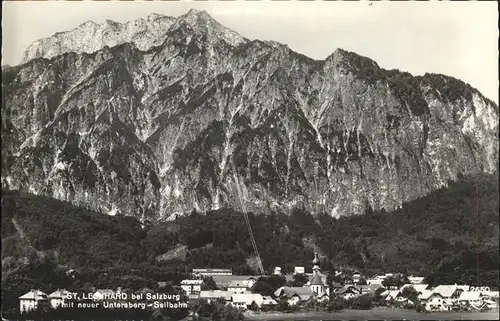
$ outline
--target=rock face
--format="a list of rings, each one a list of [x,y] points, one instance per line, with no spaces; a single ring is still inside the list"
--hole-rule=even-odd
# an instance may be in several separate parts
[[[172,25],[175,20],[174,18],[160,15],[150,15],[145,19],[141,19],[123,24],[109,20],[102,24],[98,24],[92,21],[89,21],[70,31],[58,33],[51,37],[38,40],[28,47],[24,53],[22,63],[29,61],[36,58],[51,58],[67,52],[88,53],[92,53],[98,51],[106,46],[110,47],[129,42],[134,43],[140,50],[146,50],[158,45],[164,40],[166,31]]]
[[[151,220],[171,218],[196,210],[201,211],[227,207],[263,212],[272,210],[287,211],[299,205],[314,213],[325,212],[335,216],[359,214],[367,208],[392,210],[464,175],[495,171],[498,167],[498,107],[473,88],[454,78],[432,74],[416,77],[394,70],[382,70],[373,60],[339,49],[323,61],[316,61],[294,52],[284,45],[273,42],[250,41],[221,26],[206,13],[194,10],[178,18],[155,17],[141,27],[149,32],[151,41],[139,42],[139,33],[126,33],[129,23],[116,28],[121,35],[114,39],[89,36],[94,30],[104,33],[103,28],[88,23],[73,31],[37,42],[27,50],[25,64],[2,69],[2,186],[66,200],[111,214],[121,213]]]

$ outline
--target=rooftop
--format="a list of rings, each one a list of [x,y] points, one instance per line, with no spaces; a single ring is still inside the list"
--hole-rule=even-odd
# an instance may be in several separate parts
[[[181,285],[201,285],[203,282],[203,280],[183,280],[182,282],[181,280]]]
[[[464,292],[460,294],[459,300],[469,301],[473,301],[478,300],[483,296],[481,292],[477,292],[476,291],[472,292]]]
[[[244,294],[233,294],[231,298],[233,302],[241,303],[245,303],[247,305],[251,305],[254,300],[257,304],[261,304],[264,299],[261,294],[255,293],[246,293]]]
[[[457,285],[440,285],[436,287],[433,290],[434,293],[438,293],[445,298],[449,298],[450,297],[459,289]]]
[[[312,278],[310,282],[310,285],[324,285],[324,284],[320,275],[316,274],[315,274]]]
[[[309,299],[309,297],[313,295],[313,294],[312,290],[308,287],[282,287],[275,291],[275,296],[280,297],[284,296],[288,298],[290,298],[294,296],[299,296],[301,300],[305,300]]]
[[[231,281],[227,282],[227,287],[248,287],[248,285],[241,280],[229,280]]]
[[[19,299],[28,300],[40,300],[47,299],[47,294],[39,290],[31,290],[31,291],[19,297]]]
[[[229,292],[230,291],[213,290],[211,291],[201,291],[199,297],[201,299],[210,299],[223,298],[227,300],[230,300],[232,296],[233,293]]]
[[[49,295],[49,298],[66,298],[69,291],[68,291],[64,289],[59,289],[53,292]]]

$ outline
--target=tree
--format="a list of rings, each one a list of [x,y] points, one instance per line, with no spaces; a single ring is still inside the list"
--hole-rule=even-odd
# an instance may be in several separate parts
[[[291,286],[297,287],[301,287],[305,285],[309,280],[307,275],[303,274],[296,274],[294,275],[294,279],[291,283]]]
[[[373,299],[371,296],[367,295],[361,295],[349,300],[349,304],[351,308],[355,309],[359,309],[366,310],[371,309],[373,305]]]
[[[417,302],[418,300],[418,293],[413,286],[406,286],[402,291],[402,296],[412,301],[413,302]]]
[[[250,306],[250,310],[254,311],[258,311],[259,309],[259,307],[255,301],[252,301],[252,302]]]
[[[360,277],[359,282],[358,280],[358,285],[367,285],[367,282],[365,278],[364,277]]]
[[[317,306],[317,302],[316,299],[312,298],[311,298],[306,302],[305,306],[307,310],[312,310]]]
[[[378,302],[379,304],[383,304],[383,298],[381,294],[387,290],[384,288],[379,288],[375,291],[374,296],[374,301]]]
[[[415,308],[416,312],[420,313],[425,312],[425,305],[424,305],[421,303],[417,301],[415,305]]]
[[[268,296],[273,294],[274,290],[272,286],[265,281],[266,280],[258,279],[253,285],[251,289],[251,292],[260,294],[264,296]]]
[[[230,305],[226,305],[223,310],[222,319],[224,321],[239,321],[244,320],[244,316],[241,310],[238,309]]]
[[[289,310],[290,306],[287,300],[283,299],[279,301],[278,306],[278,311],[283,312],[285,312]]]
[[[342,297],[338,296],[333,294],[330,298],[329,302],[328,303],[328,310],[329,312],[336,311],[341,311],[344,307],[344,301]]]
[[[409,279],[406,276],[399,274],[396,275],[387,277],[383,280],[382,285],[387,288],[391,287],[395,287],[399,288],[405,284],[409,284],[410,283]]]
[[[335,269],[332,268],[329,272],[327,276],[327,285],[331,288],[332,288],[334,283],[338,281],[335,280]]]
[[[216,284],[212,277],[210,276],[211,277],[206,277],[203,279],[203,283],[201,287],[203,291],[208,290],[216,290],[218,289]]]
[[[251,289],[252,293],[258,293],[264,296],[268,296],[273,295],[276,290],[282,286],[285,285],[285,278],[281,276],[277,275],[271,275],[271,276],[259,278],[254,284]]]

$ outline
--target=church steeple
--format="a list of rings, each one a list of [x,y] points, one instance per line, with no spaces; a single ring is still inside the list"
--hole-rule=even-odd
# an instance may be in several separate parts
[[[318,254],[319,253],[315,252],[315,256],[312,262],[313,264],[313,274],[315,274],[319,273],[320,269],[319,264],[320,261],[319,260]]]
[[[319,263],[318,253],[316,252],[315,251],[315,256],[312,262],[314,266],[315,265],[318,265]]]

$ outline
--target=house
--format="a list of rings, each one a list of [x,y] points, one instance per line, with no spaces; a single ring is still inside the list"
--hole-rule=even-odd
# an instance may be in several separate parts
[[[281,287],[275,291],[274,296],[282,299],[287,300],[290,305],[295,305],[300,302],[304,302],[310,299],[314,294],[309,287]]]
[[[93,293],[93,299],[97,301],[100,300],[108,300],[108,299],[113,297],[116,294],[115,291],[114,291],[110,289],[100,289]]]
[[[188,279],[181,281],[181,288],[185,291],[188,296],[193,295],[197,295],[201,291],[201,287],[203,283],[203,280],[195,279],[196,280],[191,279]]]
[[[262,295],[261,294],[253,293],[246,293],[244,294],[233,294],[231,298],[231,304],[236,307],[239,308],[247,309],[251,307],[253,301],[254,302],[255,302],[259,308],[261,306],[264,300]]]
[[[276,300],[272,299],[272,297],[270,296],[263,296],[263,300],[261,306],[267,305],[268,306],[274,306],[278,304]]]
[[[355,287],[351,285],[347,285],[337,290],[336,293],[338,295],[345,299],[349,299],[353,297],[355,297],[361,294],[360,290],[359,290]]]
[[[294,269],[294,274],[304,274],[305,272],[305,268],[303,267],[296,266]]]
[[[217,287],[223,289],[227,289],[230,284],[231,283],[235,281],[243,284],[250,289],[255,283],[260,276],[244,275],[233,275],[229,276],[222,275],[218,276],[211,276],[214,281]]]
[[[419,294],[423,293],[423,291],[428,289],[429,287],[429,285],[427,284],[406,284],[401,287],[401,291],[408,287],[413,287],[416,291]]]
[[[214,300],[223,299],[227,302],[231,301],[232,293],[228,291],[216,290],[213,290],[209,291],[200,291],[199,299],[205,300],[209,303]]]
[[[249,287],[247,282],[235,280],[231,280],[227,285],[227,291],[237,294],[240,293],[244,293],[250,291],[250,287]]]
[[[47,294],[39,290],[31,290],[31,291],[19,297],[20,305],[20,313],[24,313],[41,308],[49,307],[50,303]]]
[[[424,278],[425,277],[409,276],[408,278],[411,283],[412,284],[416,285],[417,284],[421,284],[423,282]]]
[[[353,282],[354,284],[358,284],[361,278],[361,274],[357,272],[352,275]]]
[[[52,293],[48,296],[50,303],[51,306],[55,309],[61,307],[65,302],[68,296],[69,291],[68,291],[64,289],[58,289]]]
[[[361,294],[371,294],[375,293],[375,291],[382,287],[382,286],[374,284],[368,284],[366,285],[356,285],[355,288],[360,291]]]
[[[423,290],[418,296],[418,300],[423,303],[427,302],[427,300],[431,297],[434,292],[430,290]]]
[[[281,267],[275,267],[274,270],[273,274],[276,275],[280,275],[282,274],[281,269]]]
[[[406,305],[414,305],[414,302],[409,299],[402,296],[397,296],[392,302],[393,304],[397,306]]]
[[[464,292],[463,288],[456,285],[440,285],[436,287],[433,290],[434,293],[439,293],[443,298],[450,299],[458,299],[463,292]]]
[[[403,297],[403,296],[400,290],[393,290],[388,292],[386,297],[385,300],[388,303]],[[401,301],[400,299],[399,301]]]
[[[368,285],[377,285],[381,287],[384,285],[382,285],[383,279],[377,278],[371,278],[366,280]]]
[[[428,311],[447,311],[449,310],[448,303],[444,297],[439,293],[435,292],[431,292],[433,293],[425,300],[425,309]]]
[[[340,289],[344,287],[338,282],[334,282],[332,285],[332,290],[333,292],[337,292]]]
[[[472,291],[470,292],[463,292],[458,299],[461,305],[468,306],[466,305],[471,305],[480,306],[483,302],[485,299],[485,297],[482,292],[476,291]]]
[[[457,287],[457,289],[459,289],[465,292],[470,291],[470,289],[471,287],[467,285],[456,285]]]
[[[222,275],[231,275],[233,274],[231,269],[193,269],[192,272],[193,275],[197,277],[211,276]]]
[[[485,291],[483,292],[482,292],[487,298],[492,299],[498,299],[499,297],[499,291]]]
[[[498,302],[490,299],[487,299],[483,302],[485,303],[487,308],[490,309],[498,309],[498,304],[499,306]]]

